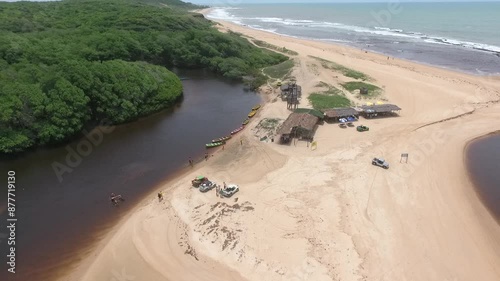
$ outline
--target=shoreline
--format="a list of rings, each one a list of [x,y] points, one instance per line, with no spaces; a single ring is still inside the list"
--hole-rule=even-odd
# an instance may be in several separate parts
[[[494,213],[494,211],[490,209],[487,203],[485,202],[484,195],[481,194],[481,189],[478,184],[474,179],[470,170],[468,167],[469,166],[468,151],[471,145],[478,141],[491,137],[500,135],[500,130],[495,130],[483,135],[478,136],[469,140],[465,145],[463,150],[464,160],[465,165],[467,174],[473,186],[477,197],[485,207],[490,214],[497,222],[500,226],[500,218],[499,214]]]
[[[331,44],[340,47],[345,47],[380,55],[386,57],[396,58],[403,61],[442,69],[454,72],[457,72],[469,75],[481,77],[500,77],[500,72],[494,72],[486,73],[482,74],[481,71],[469,71],[457,68],[453,68],[442,65],[435,64],[427,62],[396,57],[383,51],[367,50],[363,48],[347,44],[340,41],[329,41],[329,39],[321,38],[313,38],[291,35],[286,34],[260,28],[252,27],[246,24],[233,22],[226,19],[212,18],[208,18],[207,16],[212,10],[217,9],[222,7],[210,7],[205,9],[195,10],[193,12],[199,13],[204,15],[206,19],[216,22],[220,22],[219,21],[231,24],[236,25],[258,31],[274,34],[274,35],[310,41],[323,42],[321,43]],[[475,51],[480,52],[484,52],[490,54],[494,56],[500,56],[500,53],[494,51],[478,49],[474,49]]]
[[[377,64],[382,70],[377,69],[377,80],[398,70],[407,74],[399,77],[401,85],[390,84],[390,79],[381,81],[388,88],[404,89],[407,83],[416,83],[423,77],[434,80],[407,97],[399,97],[395,91],[387,93],[389,101],[406,104],[400,118],[361,121],[380,131],[383,141],[369,136],[366,143],[338,136],[339,141],[351,141],[354,148],[325,143],[332,137],[330,131],[338,132],[331,123],[320,126],[316,137],[322,146],[314,157],[299,143],[298,147],[280,146],[261,143],[251,135],[257,120],[252,121],[241,134],[245,137],[245,150],[235,142],[209,160],[215,167],[204,165],[176,177],[172,177],[154,192],[169,187],[164,206],[148,196],[113,229],[98,245],[106,246],[94,252],[93,257],[99,258],[91,264],[89,259],[74,278],[85,275],[88,281],[93,276],[109,276],[103,270],[118,261],[109,254],[115,251],[145,255],[154,254],[156,258],[131,267],[150,277],[164,276],[169,271],[163,271],[154,263],[157,259],[165,261],[172,259],[157,252],[151,245],[162,247],[171,243],[158,237],[145,238],[146,233],[134,234],[132,230],[139,226],[157,233],[172,230],[141,222],[140,219],[151,218],[186,228],[189,237],[178,235],[191,243],[189,247],[197,251],[196,258],[219,266],[223,264],[225,269],[204,267],[200,271],[208,276],[192,275],[193,280],[209,280],[210,276],[231,276],[237,271],[233,280],[243,280],[242,275],[249,280],[259,280],[260,274],[269,273],[269,280],[278,280],[274,268],[288,277],[298,276],[293,267],[306,272],[311,268],[318,269],[311,280],[324,280],[332,274],[350,279],[362,276],[375,278],[381,274],[377,264],[385,261],[384,268],[400,268],[391,273],[390,278],[402,278],[411,273],[415,280],[427,280],[431,273],[438,281],[453,277],[466,280],[473,276],[482,280],[493,280],[500,275],[498,248],[499,228],[480,201],[464,168],[465,144],[491,130],[491,125],[475,115],[480,115],[498,123],[498,98],[499,80],[494,77],[477,77],[394,59],[397,64],[384,65],[385,56],[374,54],[362,55],[363,51],[340,46],[329,46],[327,56],[336,62],[347,56],[351,59],[340,62],[369,74]],[[220,202],[211,194],[207,196],[185,189],[183,183],[189,176],[200,172],[233,182],[235,177],[247,187],[237,196],[251,202],[256,214],[233,214],[232,220],[245,223],[247,232],[256,232],[251,237],[242,233],[234,250],[216,251],[213,245],[223,245],[225,241],[210,242],[199,231],[202,214],[193,210],[208,210]],[[390,152],[395,148],[406,149],[426,140],[429,135],[447,127],[440,123],[412,132],[409,127],[431,123],[453,116],[453,112],[442,113],[441,107],[470,105],[462,87],[476,88],[480,84],[487,90],[477,94],[478,104],[473,115],[443,122],[447,124],[457,124],[449,134],[449,145],[442,147],[435,143],[434,152],[444,157],[423,154],[432,165],[415,165],[413,172],[401,179],[401,174],[380,175],[378,170],[369,170],[368,175],[374,177],[371,187],[365,185],[366,178],[345,177],[361,166],[352,159],[369,157],[363,149],[365,145],[386,154],[391,161],[397,162],[397,156]],[[309,53],[321,53],[320,48],[331,44],[266,34],[224,22],[222,27],[244,32],[269,43],[265,38],[284,44],[291,44],[301,49],[298,56],[301,65],[294,67],[299,81],[308,91],[314,87],[301,78],[312,77],[305,72],[313,62],[307,58]],[[287,193],[286,177],[282,178],[285,168],[296,173],[306,173],[317,188],[314,194],[330,199],[329,204],[307,194]],[[287,112],[279,102],[274,103],[265,93],[261,93],[266,104],[253,119],[278,116],[285,117]],[[446,98],[431,106],[425,105],[437,97],[429,95],[422,98],[414,93],[424,94],[427,87],[432,88],[435,81],[439,81],[439,90],[455,83],[457,87],[443,94]],[[303,207],[327,209],[333,220],[319,213],[305,213],[313,225],[305,225],[293,219]],[[174,253],[181,254],[167,269],[173,269],[177,264],[200,265],[191,261],[194,257],[168,247]],[[445,269],[431,268],[444,254],[438,249],[460,255],[441,262]],[[298,258],[286,256],[270,247],[271,242],[293,251]],[[335,233],[337,247],[322,241],[324,232]],[[120,245],[136,239],[143,241],[140,247],[123,250]],[[445,268],[463,265],[471,261],[461,255],[476,259],[468,269],[458,267],[455,273]],[[310,158],[318,158],[311,169],[297,169]],[[293,234],[290,243],[277,238],[287,229]],[[432,188],[421,190],[415,187],[439,186],[444,183],[446,188],[436,191]],[[339,183],[330,183],[329,173],[340,176]],[[288,174],[289,178],[300,182],[305,175]],[[317,74],[323,79],[331,76],[325,69]],[[406,259],[413,269],[409,270],[398,261]],[[235,226],[220,216],[221,223],[230,228]],[[323,259],[333,260],[336,268],[330,268]],[[336,187],[333,194],[326,190],[324,184]],[[313,232],[302,237],[300,229],[305,228]],[[436,249],[418,249],[430,242]],[[243,250],[248,256],[238,258],[236,250]],[[261,237],[263,245],[257,245],[252,237]],[[407,136],[415,139],[416,144],[408,146]],[[336,166],[347,160],[347,170]],[[386,248],[386,252],[372,251],[374,244],[376,248]],[[398,185],[406,186],[402,195],[397,190]],[[282,198],[273,204],[267,198]],[[407,211],[407,205],[422,212]],[[263,259],[260,263],[251,262],[251,258]],[[467,233],[460,233],[466,224],[469,228]],[[300,186],[291,183],[294,189],[302,190]],[[265,229],[276,224],[280,229]],[[428,110],[429,114],[419,114],[420,110]],[[252,159],[264,163],[257,165],[252,163]],[[189,267],[181,267],[179,275]],[[324,245],[328,251],[323,250],[317,245]],[[306,265],[299,259],[309,259]],[[456,199],[445,203],[444,198]],[[462,130],[461,126],[466,126],[470,131]],[[447,221],[444,229],[440,221]],[[278,202],[287,206],[281,209]],[[440,237],[432,235],[436,230]],[[438,220],[432,219],[438,213]]]

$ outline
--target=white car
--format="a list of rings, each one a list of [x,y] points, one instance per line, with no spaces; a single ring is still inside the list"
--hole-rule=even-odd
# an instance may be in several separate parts
[[[225,197],[230,197],[239,191],[239,187],[237,185],[233,184],[228,184],[230,185],[226,185],[226,187],[220,190],[219,194]]]
[[[384,159],[380,158],[373,158],[372,163],[373,165],[381,167],[385,169],[389,169],[389,165]]]

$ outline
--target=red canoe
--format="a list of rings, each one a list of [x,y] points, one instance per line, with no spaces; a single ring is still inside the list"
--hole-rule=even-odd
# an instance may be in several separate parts
[[[231,132],[231,135],[235,134],[244,129],[244,126],[242,126],[236,129]]]

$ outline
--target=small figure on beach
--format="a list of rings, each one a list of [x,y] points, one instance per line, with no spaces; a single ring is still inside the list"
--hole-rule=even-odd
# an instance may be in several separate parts
[[[194,166],[193,161],[190,157],[189,159],[189,164],[192,168]]]
[[[223,182],[223,189],[225,190],[227,186],[225,182]]]
[[[216,197],[219,197],[220,187],[219,185],[216,185]]]
[[[242,147],[243,143],[243,140],[241,138],[240,140],[240,144]]]
[[[163,199],[163,192],[158,192],[158,197],[160,203]]]
[[[205,161],[207,161],[209,156],[207,151],[205,154]]]

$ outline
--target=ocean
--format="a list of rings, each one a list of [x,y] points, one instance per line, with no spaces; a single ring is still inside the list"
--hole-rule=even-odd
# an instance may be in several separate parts
[[[215,7],[207,17],[224,20],[256,29],[299,38],[311,39],[347,45],[395,57],[479,75],[500,75],[500,2],[450,3],[400,3],[392,1],[388,3],[340,3],[328,4],[318,3],[296,4],[239,4],[226,7]]]

